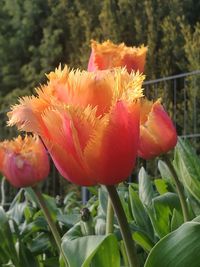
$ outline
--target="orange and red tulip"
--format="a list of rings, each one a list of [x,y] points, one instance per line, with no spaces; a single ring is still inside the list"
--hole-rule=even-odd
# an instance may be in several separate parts
[[[76,184],[90,186],[98,183],[108,185],[116,184],[126,179],[134,166],[138,148],[139,134],[140,108],[139,98],[143,96],[141,87],[144,77],[138,73],[129,73],[124,69],[118,69],[103,71],[90,72],[82,71],[70,71],[66,66],[62,71],[60,67],[48,75],[49,82],[41,88],[37,90],[37,96],[27,97],[21,99],[19,104],[13,107],[11,112],[9,112],[9,125],[17,125],[19,129],[36,133],[40,135],[48,150],[57,168],[63,177]]]
[[[35,185],[38,182],[44,180],[48,176],[49,170],[49,161],[47,153],[42,143],[38,137],[34,136],[35,137],[27,136],[23,139],[19,136],[11,141],[4,141],[0,143],[0,160],[1,158],[0,167],[0,171],[12,185],[18,188],[21,187],[26,187]]]
[[[176,145],[177,141],[177,135],[176,130],[170,118],[164,109],[159,100],[154,103],[150,101],[146,100],[142,100],[141,107],[140,131],[140,135],[139,150],[138,155],[142,158],[146,159],[150,159],[160,155],[167,152],[172,149]]]
[[[91,44],[92,51],[90,57],[88,65],[88,71],[92,71],[109,69],[117,67],[126,67],[127,71],[130,73],[131,71],[135,71],[144,72],[144,69],[146,57],[147,47],[142,46],[140,47],[128,47],[123,43],[122,43],[118,45],[113,44],[112,42],[108,40],[108,41],[104,42],[101,44],[95,41],[92,41]]]

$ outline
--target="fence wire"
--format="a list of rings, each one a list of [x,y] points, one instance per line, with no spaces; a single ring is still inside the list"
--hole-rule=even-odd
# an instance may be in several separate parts
[[[194,139],[195,142],[200,136],[200,97],[199,93],[200,77],[200,70],[190,72],[181,74],[162,78],[154,80],[144,82],[145,94],[148,98],[153,99],[161,98],[164,105],[166,109],[172,118],[176,127],[179,136],[186,138]]]

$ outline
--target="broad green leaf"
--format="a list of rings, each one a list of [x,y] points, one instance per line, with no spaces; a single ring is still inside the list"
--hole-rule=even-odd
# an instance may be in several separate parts
[[[31,187],[28,187],[24,188],[24,189],[26,197],[28,200],[29,201],[31,201],[34,206],[35,207],[39,206],[39,204],[37,200],[37,198],[32,188]]]
[[[61,214],[61,212],[59,208],[57,207],[55,198],[51,197],[47,195],[43,194],[44,200],[45,198],[45,203],[52,217],[56,222],[57,218],[57,215]],[[36,203],[39,208],[40,206],[38,202],[37,198],[32,188],[29,187],[24,189],[26,193],[28,198],[34,203]]]
[[[35,237],[31,240],[31,243],[29,240],[29,248],[31,252],[37,255],[41,254],[46,251],[51,247],[51,245],[48,235],[45,234],[41,232],[42,233],[40,233]]]
[[[187,202],[190,214],[190,218],[193,218],[199,215],[200,213],[200,208],[199,201],[191,195],[189,195],[188,199],[187,197]]]
[[[182,213],[178,211],[175,209],[173,211],[171,222],[171,231],[173,231],[180,227],[184,222],[184,219]]]
[[[66,205],[70,205],[74,203],[75,202],[77,202],[76,192],[74,191],[70,192],[65,196],[65,197],[63,202],[66,208]]]
[[[115,235],[108,235],[106,236],[88,236],[82,237],[72,240],[67,239],[63,238],[62,244],[62,248],[65,255],[68,261],[70,267],[95,267],[99,266],[104,267],[120,267],[120,257],[119,253],[118,244]]]
[[[125,212],[128,223],[131,223],[133,219],[132,212],[131,214],[130,206],[125,197],[124,199],[122,194],[119,194],[121,203],[123,207],[124,211]]]
[[[172,183],[170,182],[174,180],[173,179],[172,174],[167,165],[164,161],[160,160],[158,162],[158,168],[160,172],[162,179],[166,181]]]
[[[152,237],[153,233],[153,229],[148,215],[136,191],[135,192],[133,188],[130,184],[129,189],[129,195],[130,199],[131,209],[134,219],[136,223],[143,231],[148,233],[148,235]]]
[[[176,209],[177,211],[181,211],[180,203],[178,197],[175,193],[171,193],[169,192],[154,198],[152,203],[153,205],[153,209],[148,209],[149,214],[155,231],[160,238],[161,238],[168,234],[171,230],[171,219],[173,214],[173,210]]]
[[[200,267],[200,224],[195,222],[189,222],[184,224],[179,228],[175,231],[166,236],[158,242],[155,246],[151,251],[148,257],[144,267],[170,267],[168,266],[177,267],[190,267],[188,266],[196,267]]]
[[[145,250],[148,252],[152,249],[154,245],[147,235],[146,234],[142,232],[137,231],[133,233],[133,238],[136,242],[138,244]]]
[[[177,172],[179,178],[182,182],[185,188],[199,201],[200,201],[200,159],[195,152],[189,143],[189,142],[183,140],[179,138],[179,140],[176,146],[175,150],[174,165]]]
[[[73,226],[75,224],[80,220],[80,211],[79,213],[63,214],[59,214],[57,215],[57,219],[58,221],[63,223],[64,225],[68,227],[68,228]]]
[[[36,209],[31,206],[27,205],[26,206],[24,210],[24,213],[25,219],[27,223],[31,222],[34,214],[36,210]]]
[[[0,246],[1,256],[4,257],[5,262],[4,263],[9,260],[12,260],[13,264],[17,266],[15,267],[20,267],[20,266],[17,253],[15,247],[15,242],[14,237],[11,231],[10,226],[8,221],[8,217],[7,217],[5,212],[4,212],[3,208],[0,207],[0,241],[1,239]]]
[[[80,223],[75,224],[71,229],[70,227],[70,229],[63,237],[62,239],[66,242],[66,241],[70,241],[78,238],[83,236],[81,229]]]
[[[37,218],[36,216],[32,222],[27,224],[23,224],[22,230],[22,234],[23,234],[25,239],[26,239],[33,235],[34,233],[43,232],[43,231],[46,232],[48,231],[48,225],[45,218],[42,216],[38,216]]]
[[[139,197],[144,206],[150,207],[152,203],[153,193],[154,195],[153,187],[149,177],[144,168],[142,167],[139,172],[138,178],[139,180]]]
[[[110,235],[99,247],[96,254],[95,255],[92,260],[91,265],[91,267],[95,267],[99,266],[104,267],[120,267],[120,257],[118,243],[116,238],[114,235]],[[85,267],[90,266],[89,263],[90,259],[87,263],[85,263],[83,267]]]
[[[46,202],[46,204],[48,208],[51,212],[51,216],[52,215],[56,218],[57,215],[61,213],[61,212],[56,203],[56,199],[55,198],[45,194],[43,194],[44,198]]]
[[[18,225],[23,222],[24,218],[24,211],[26,207],[27,203],[25,202],[19,203],[17,202],[16,204],[12,206],[7,213],[8,217],[15,221]]]

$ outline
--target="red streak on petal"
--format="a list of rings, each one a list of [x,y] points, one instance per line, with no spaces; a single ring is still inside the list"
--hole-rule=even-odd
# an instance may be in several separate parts
[[[92,144],[87,148],[85,152],[86,160],[91,171],[93,177],[101,184],[109,185],[116,184],[122,181],[127,179],[127,178],[134,166],[137,152],[138,145],[139,131],[139,105],[136,104],[134,108],[130,112],[128,108],[122,101],[118,101],[111,111],[109,123],[100,135],[102,136],[97,135]]]
[[[139,156],[145,159],[150,159],[163,153],[165,153],[172,149],[176,145],[177,139],[177,135],[176,130],[170,118],[160,103],[158,101],[152,105],[152,108],[148,115],[146,122],[140,126],[140,140],[139,153],[138,151]]]
[[[54,163],[56,167],[62,176],[69,181],[82,186],[89,186],[97,184],[94,180],[90,179],[90,178],[83,166],[76,160],[74,158],[71,154],[71,153],[62,148],[62,146],[56,144],[52,145],[47,143],[47,147],[49,147],[49,153],[50,153]]]
[[[169,150],[175,146],[177,141],[177,137],[176,130],[173,124],[171,119],[168,115],[167,113],[160,104],[156,103],[153,108],[153,113],[152,115],[154,119],[152,125],[151,124],[152,133],[155,133],[157,141],[158,142],[160,143],[161,148],[162,152],[165,152]]]

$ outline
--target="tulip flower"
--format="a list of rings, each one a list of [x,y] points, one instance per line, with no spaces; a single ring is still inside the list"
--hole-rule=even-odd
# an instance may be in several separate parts
[[[22,187],[34,186],[38,182],[44,180],[47,176],[49,172],[49,161],[48,156],[44,147],[38,136],[37,138],[35,135],[34,137],[26,136],[23,140],[21,136],[19,136],[11,141],[7,141],[0,142],[0,171],[11,184],[17,188]]]
[[[118,67],[126,67],[127,71],[130,73],[131,71],[135,71],[144,72],[144,68],[146,57],[147,47],[142,46],[140,47],[128,47],[123,43],[116,45],[109,41],[104,42],[101,44],[95,41],[92,41],[91,44],[92,50],[89,61],[88,66],[88,71],[103,70]]]
[[[177,135],[176,130],[170,118],[164,109],[159,100],[154,103],[147,100],[143,100],[141,106],[140,130],[140,134],[139,151],[138,153],[140,157],[146,159],[150,159],[160,155],[167,152],[172,149],[176,145],[177,141]]]
[[[66,66],[62,71],[60,67],[48,75],[49,82],[37,90],[37,96],[27,97],[22,98],[19,104],[12,107],[12,111],[8,113],[9,119],[9,125],[17,125],[19,129],[40,135],[48,150],[53,160],[55,165],[63,177],[76,184],[88,186],[98,184],[113,185],[126,179],[134,166],[137,153],[139,137],[140,106],[139,99],[143,96],[141,87],[144,77],[138,73],[129,73],[124,69],[116,69],[112,70],[91,72],[83,71],[70,71]]]

